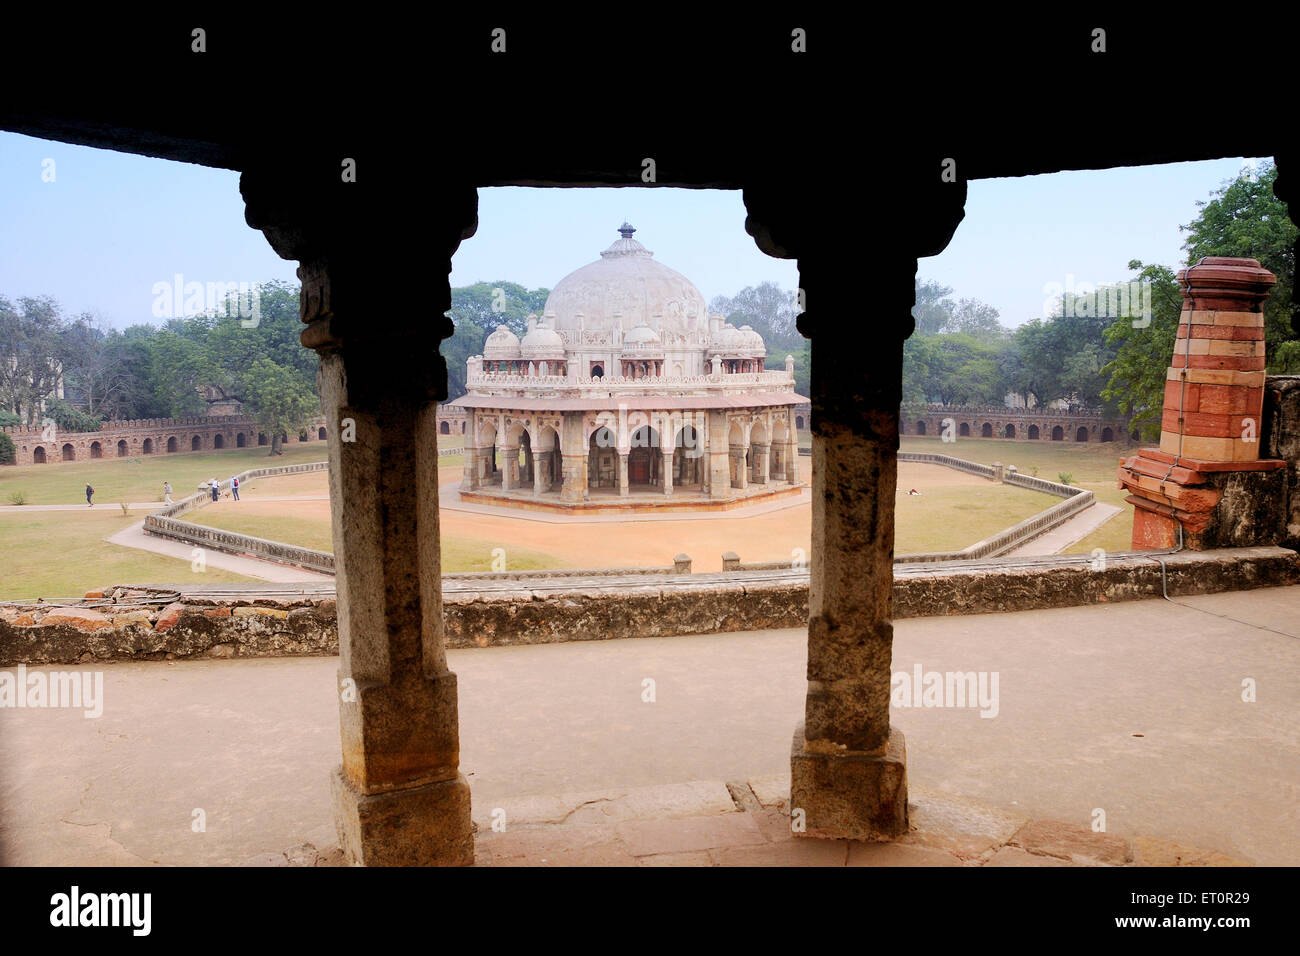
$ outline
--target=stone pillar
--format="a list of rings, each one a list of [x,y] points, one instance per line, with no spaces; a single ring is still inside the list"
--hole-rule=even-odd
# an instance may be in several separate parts
[[[410,328],[390,309],[374,309],[371,290],[382,287],[401,244],[389,244],[381,221],[394,207],[372,192],[362,201],[356,184],[339,184],[337,173],[270,167],[242,173],[247,223],[263,231],[278,255],[300,261],[302,343],[320,354],[318,381],[327,425],[340,658],[339,691],[342,763],[332,776],[333,807],[341,846],[348,861],[368,865],[461,865],[473,862],[469,785],[459,770],[457,680],[445,661],[438,523],[437,403],[446,396],[446,367],[436,347],[454,331],[443,314],[450,306],[448,275],[454,250],[476,227],[476,194],[472,188],[450,189],[432,205],[440,217],[424,223],[418,252],[403,262],[404,270],[422,275],[421,291],[432,318]],[[355,440],[342,441],[345,421]]]
[[[1207,257],[1177,275],[1184,292],[1184,303],[1166,383],[1160,447],[1143,449],[1119,467],[1120,487],[1130,491],[1127,501],[1135,506],[1132,540],[1133,549],[1166,549],[1182,543],[1192,549],[1276,543],[1276,531],[1262,529],[1272,486],[1281,482],[1269,474],[1286,468],[1285,460],[1261,459],[1266,351],[1262,304],[1277,278],[1252,258]]]
[[[478,485],[479,453],[477,448],[470,446],[465,449],[463,456],[462,481],[461,485],[462,489],[471,491],[477,489]]]
[[[518,462],[519,447],[504,445],[498,447],[498,459],[502,476],[502,491],[512,491],[518,484],[519,473]]]
[[[732,450],[733,470],[736,477],[733,481],[733,487],[742,490],[747,489],[749,482],[749,465],[746,459],[747,448]]]
[[[709,411],[707,415],[708,427],[708,480],[710,497],[715,500],[730,497],[731,483],[729,465],[728,422],[725,412]]]
[[[801,484],[801,464],[798,445],[796,440],[790,440],[786,447],[786,472],[785,477],[788,482],[793,485]]]
[[[562,501],[573,503],[582,502],[586,497],[587,469],[587,451],[585,447],[583,431],[583,420],[580,414],[564,413],[561,426],[560,443],[562,483],[560,496]]]
[[[674,452],[671,450],[662,450],[662,485],[665,496],[671,496],[673,488],[673,462]]]
[[[540,496],[547,490],[545,478],[546,466],[546,460],[549,456],[549,453],[535,453],[532,455],[534,487],[534,496]]]
[[[683,552],[677,554],[674,558],[674,572],[680,574],[692,574],[692,558],[687,554]]]
[[[765,484],[769,483],[770,473],[770,453],[771,445],[771,443],[754,446],[758,470],[758,475],[755,479],[756,483]]]
[[[617,484],[619,497],[627,497],[629,494],[628,461],[629,453],[624,451],[617,452],[618,463]]]
[[[799,261],[801,299],[805,309],[798,319],[799,332],[813,340],[810,392],[813,424],[812,532],[805,718],[793,735],[791,754],[791,808],[804,822],[795,835],[874,840],[896,838],[908,831],[905,741],[890,724],[894,515],[903,342],[911,332],[917,257],[935,255],[945,247],[962,215],[965,183],[943,181],[939,158],[906,166],[907,196],[920,207],[911,213],[893,196],[880,196],[897,228],[886,240],[869,240],[866,260],[860,247],[849,253],[851,228],[825,218],[835,199],[830,194],[810,198],[774,184],[746,187],[747,230],[766,253]],[[864,282],[872,289],[872,324],[837,321],[835,304]],[[788,480],[797,480],[796,458]]]

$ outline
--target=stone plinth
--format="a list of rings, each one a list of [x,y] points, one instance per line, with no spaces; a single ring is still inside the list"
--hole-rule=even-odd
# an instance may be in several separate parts
[[[810,751],[803,723],[799,723],[794,734],[791,755],[791,813],[796,835],[867,840],[886,840],[900,837],[908,832],[905,736],[896,728],[890,727],[887,742],[878,752],[849,751],[823,741]]]
[[[1120,464],[1118,482],[1135,508],[1132,542],[1133,549],[1168,549],[1183,544],[1194,549],[1276,543],[1278,522],[1271,519],[1271,502],[1282,502],[1283,481],[1274,473],[1285,468],[1285,461],[1261,458],[1265,373],[1264,317],[1260,307],[1277,278],[1253,259],[1208,257],[1178,274],[1185,298],[1165,391],[1159,448],[1149,448]]]

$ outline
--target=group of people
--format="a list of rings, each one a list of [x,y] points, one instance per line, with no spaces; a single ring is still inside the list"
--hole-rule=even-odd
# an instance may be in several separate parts
[[[237,476],[232,476],[229,481],[229,486],[234,500],[240,500],[239,489],[239,480]],[[220,481],[214,476],[209,483],[213,502],[218,500],[220,492]],[[173,504],[172,497],[173,489],[169,481],[164,481],[163,492],[165,504]],[[93,507],[93,497],[95,490],[88,482],[85,489],[88,506]]]

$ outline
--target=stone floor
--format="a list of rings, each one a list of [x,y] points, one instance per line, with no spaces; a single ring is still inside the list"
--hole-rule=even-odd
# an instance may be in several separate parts
[[[893,670],[998,672],[997,716],[984,718],[972,707],[894,708],[894,722],[906,733],[915,834],[891,847],[855,847],[791,837],[781,805],[791,734],[803,708],[804,633],[794,630],[451,651],[448,658],[460,681],[462,768],[471,783],[482,863],[542,862],[803,862],[920,861],[978,864],[1182,860],[1280,865],[1300,864],[1300,646],[1300,586],[1160,601],[897,622]],[[98,720],[66,709],[0,709],[0,861],[9,864],[218,864],[316,861],[334,842],[327,774],[339,762],[335,658],[128,663],[103,668],[105,707]],[[1255,682],[1257,701],[1241,699],[1246,680]],[[1099,810],[1105,813],[1106,834],[1091,833]],[[505,833],[491,830],[496,810],[504,813]]]

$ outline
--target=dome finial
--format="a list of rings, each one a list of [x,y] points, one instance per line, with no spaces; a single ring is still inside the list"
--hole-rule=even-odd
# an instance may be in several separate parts
[[[633,234],[637,230],[625,220],[618,230],[621,235],[624,239],[631,239]]]

